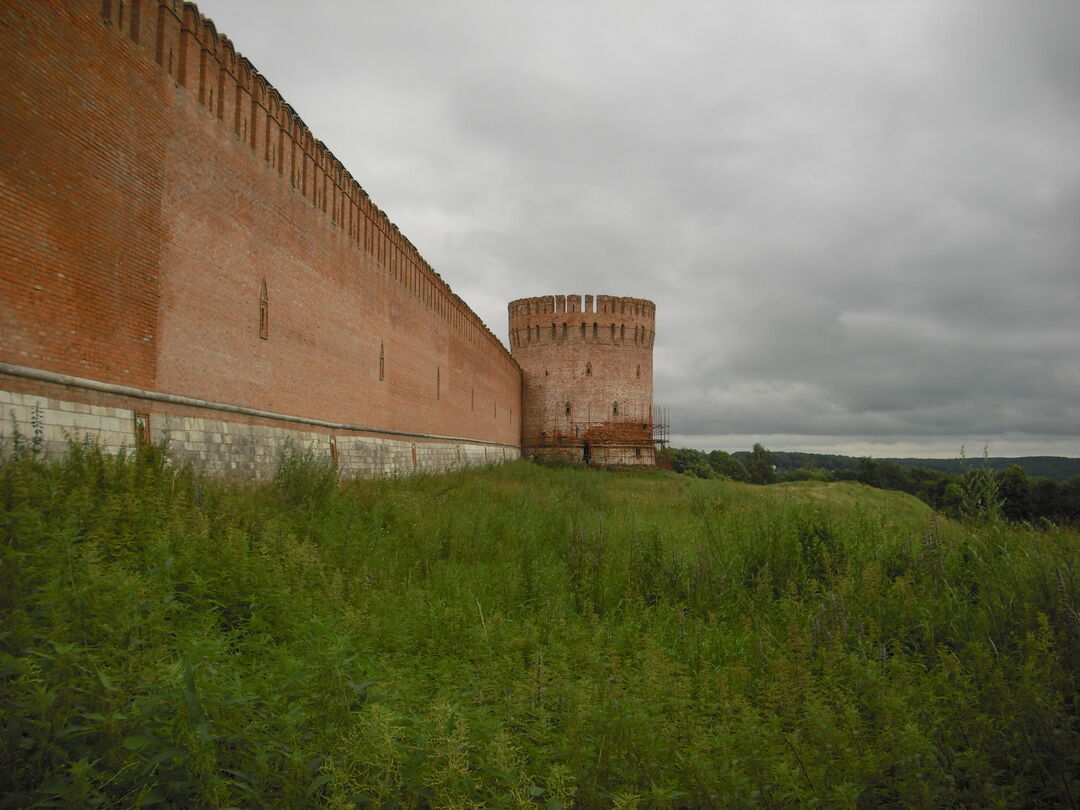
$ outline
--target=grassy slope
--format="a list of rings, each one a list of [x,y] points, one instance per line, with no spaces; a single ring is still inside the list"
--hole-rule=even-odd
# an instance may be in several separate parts
[[[293,458],[272,487],[233,485],[81,450],[61,466],[24,458],[0,467],[3,520],[0,650],[0,806],[95,803],[233,806],[572,806],[718,806],[820,802],[838,805],[1080,802],[1076,690],[1080,659],[1080,538],[1076,533],[940,523],[914,498],[852,484],[798,483],[765,488],[658,473],[633,475],[545,469],[525,463],[445,476],[337,484],[319,465]]]

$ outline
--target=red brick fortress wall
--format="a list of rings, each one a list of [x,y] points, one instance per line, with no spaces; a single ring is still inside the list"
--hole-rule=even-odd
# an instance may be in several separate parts
[[[142,391],[329,423],[518,447],[521,433],[521,371],[505,348],[430,266],[276,91],[193,4],[160,0],[10,0],[0,5],[0,233],[0,361],[8,374],[31,368]],[[160,398],[147,400],[146,412],[163,416],[168,410]],[[88,401],[85,389],[75,386],[64,399]]]
[[[649,465],[654,463],[653,444],[652,352],[655,334],[655,304],[645,299],[603,296],[556,295],[519,299],[508,304],[512,355],[522,367],[525,411],[522,423],[522,452],[532,455],[554,455],[594,464],[615,465]]]

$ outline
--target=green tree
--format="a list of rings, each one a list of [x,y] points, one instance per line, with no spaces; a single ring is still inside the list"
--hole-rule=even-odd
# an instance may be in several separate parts
[[[1054,479],[1038,477],[1031,480],[1031,489],[1035,515],[1040,518],[1048,518],[1053,520],[1060,519],[1060,507],[1065,487]]]
[[[746,464],[746,469],[751,483],[758,484],[772,484],[777,480],[770,451],[766,450],[760,443],[755,443]]]
[[[1058,520],[1076,525],[1080,522],[1080,475],[1072,477],[1060,490],[1061,494],[1060,505],[1058,512]]]
[[[715,477],[713,470],[703,452],[699,450],[688,448],[674,448],[669,452],[673,471],[701,478],[711,478]]]
[[[1002,511],[1006,519],[1013,521],[1030,521],[1035,517],[1034,502],[1031,484],[1024,471],[1020,466],[1014,464],[996,475],[998,492],[1002,502]]]
[[[808,462],[802,466],[789,472],[783,476],[783,480],[788,481],[808,481],[810,480],[827,482],[832,480],[832,476],[829,471],[816,467],[812,462]]]
[[[864,457],[858,459],[858,473],[856,477],[860,482],[877,488],[913,492],[914,488],[913,482],[908,472],[897,463]]]
[[[743,464],[731,454],[721,450],[714,450],[709,453],[707,457],[708,462],[717,476],[733,480],[745,482],[749,480],[748,472]]]

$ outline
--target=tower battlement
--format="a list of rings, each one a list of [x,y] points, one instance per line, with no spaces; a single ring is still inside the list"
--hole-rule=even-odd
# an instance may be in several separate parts
[[[515,300],[508,305],[511,349],[532,345],[560,345],[568,343],[591,343],[613,345],[630,345],[652,349],[655,332],[655,303],[645,299],[599,295],[576,295],[570,294],[533,297]]]

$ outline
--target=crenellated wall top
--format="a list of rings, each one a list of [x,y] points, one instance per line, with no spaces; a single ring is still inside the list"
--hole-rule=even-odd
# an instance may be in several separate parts
[[[95,4],[103,21],[143,49],[170,77],[244,143],[260,159],[325,215],[357,245],[461,334],[499,354],[509,355],[505,347],[468,305],[458,296],[374,202],[321,140],[316,139],[302,119],[256,68],[194,3],[177,0],[99,0]]]
[[[556,321],[560,315],[601,315],[604,322],[631,322],[652,328],[655,322],[655,304],[649,300],[639,298],[588,294],[584,295],[568,294],[539,296],[513,300],[508,306],[511,327],[542,321],[548,316],[554,316]]]
[[[652,348],[655,336],[655,304],[647,299],[602,295],[584,295],[571,294],[541,296],[518,299],[508,304],[510,344],[512,351],[531,347],[602,343],[623,347]]]

